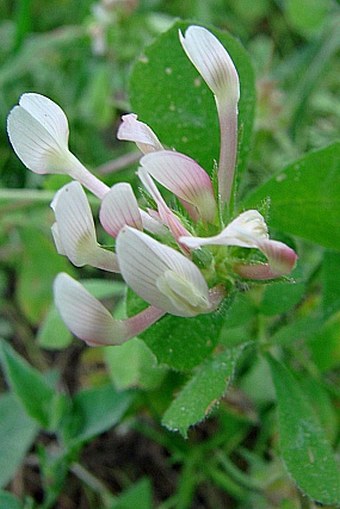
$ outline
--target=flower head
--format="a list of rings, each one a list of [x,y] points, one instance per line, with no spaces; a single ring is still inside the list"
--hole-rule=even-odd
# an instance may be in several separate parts
[[[187,155],[163,148],[155,133],[134,114],[124,115],[118,133],[118,139],[133,141],[143,153],[137,174],[150,199],[145,207],[139,204],[130,183],[119,183],[109,188],[90,173],[68,149],[68,125],[66,117],[61,108],[48,99],[37,94],[24,94],[8,118],[8,132],[15,151],[27,167],[38,173],[67,173],[77,181],[66,185],[58,191],[51,205],[56,219],[52,231],[58,252],[68,257],[73,264],[80,267],[86,264],[112,272],[119,272],[128,286],[149,305],[145,310],[126,320],[115,320],[108,310],[81,285],[65,274],[59,274],[54,283],[55,302],[65,323],[74,334],[91,346],[119,344],[142,332],[166,314],[189,318],[215,310],[235,282],[241,278],[249,280],[273,279],[289,274],[295,265],[297,257],[293,250],[281,242],[269,238],[268,229],[263,217],[257,210],[249,210],[240,214],[225,226],[233,215],[230,206],[226,218],[224,214],[230,203],[236,158],[237,126],[237,106],[239,98],[239,81],[236,69],[229,54],[215,36],[202,27],[192,26],[179,38],[184,50],[214,94],[220,123],[221,145],[218,175],[218,192],[216,192],[207,172]],[[98,242],[90,205],[81,183],[101,199],[99,215],[100,223],[108,235],[114,239],[115,249],[102,247]],[[266,259],[260,263],[252,254],[245,260],[241,249],[229,251],[229,246],[259,250]],[[158,187],[157,183],[172,193],[174,206],[170,206]]]

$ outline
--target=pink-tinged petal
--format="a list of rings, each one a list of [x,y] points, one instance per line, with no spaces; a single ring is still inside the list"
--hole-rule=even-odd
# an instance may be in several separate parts
[[[237,71],[233,62],[227,51],[217,38],[205,28],[198,26],[190,26],[186,31],[184,37],[179,30],[179,36],[182,46],[188,57],[211,89],[215,96],[227,98],[231,101],[237,102],[239,100],[240,92],[239,80]]]
[[[56,222],[52,231],[58,252],[67,256],[74,265],[80,267],[86,264],[99,268],[113,272],[119,272],[116,255],[109,251],[100,247],[97,242],[95,227],[91,210],[86,195],[81,186],[77,181],[66,185],[57,192],[51,206],[55,214]]]
[[[148,125],[138,120],[137,114],[132,114],[122,115],[122,122],[118,129],[117,136],[119,140],[131,141],[135,143],[141,152],[145,154],[163,149],[163,148],[156,135]]]
[[[231,195],[237,154],[237,106],[240,95],[240,87],[238,74],[234,64],[228,52],[214,35],[203,27],[191,26],[186,31],[184,37],[179,33],[181,43],[188,57],[211,89],[215,96],[220,125],[220,151],[218,177],[219,185],[219,193],[223,202],[228,203]]]
[[[234,182],[234,176],[237,158],[238,120],[238,109],[237,104],[222,102],[216,97],[216,103],[218,114],[220,129],[220,149],[218,169],[218,190],[222,203],[228,204],[232,195]]]
[[[150,304],[174,315],[190,317],[202,313],[211,311],[212,307],[209,297],[209,290],[206,282],[196,265],[177,251],[158,242],[142,232],[129,227],[124,227],[117,236],[116,248],[122,275],[127,284],[142,298]]]
[[[138,203],[131,186],[127,183],[118,183],[112,187],[108,193],[107,192],[102,201],[99,215],[101,224],[104,228],[111,236],[116,237],[123,226],[128,225],[138,229],[142,229],[143,225]]]
[[[144,310],[136,315],[124,321],[126,325],[127,329],[127,340],[138,335],[147,329],[153,324],[166,314],[166,312],[154,306],[150,306]]]
[[[141,166],[145,168],[149,174],[165,187],[181,199],[184,206],[190,204],[197,208],[199,214],[204,221],[210,222],[214,221],[217,209],[213,189],[209,175],[194,160],[189,157],[179,153],[171,151],[159,151],[144,156],[141,160]],[[193,209],[189,208],[188,213]]]
[[[189,236],[190,234],[185,228],[175,214],[171,210],[167,205],[160,193],[157,187],[153,181],[151,177],[145,168],[141,167],[138,170],[137,174],[141,181],[143,185],[152,198],[156,203],[160,219],[169,229],[175,239],[179,244],[182,248],[181,242],[180,244],[179,239],[182,236]],[[189,251],[185,248],[184,248],[187,252]]]
[[[218,285],[208,290],[210,291],[209,292],[209,298],[212,310],[216,310],[221,302],[225,297],[226,295],[226,291],[224,286],[222,285]]]
[[[251,248],[257,248],[259,240],[268,239],[268,233],[267,226],[262,215],[257,210],[249,210],[242,213],[236,218],[224,229],[217,235],[210,237],[181,237],[180,240],[186,246],[194,249],[204,245],[218,245],[235,246]]]
[[[150,307],[133,317],[126,320],[115,320],[104,306],[96,299],[79,283],[65,273],[60,273],[56,278],[54,284],[54,297],[55,303],[64,322],[73,334],[84,341],[90,346],[103,346],[118,345],[142,332],[149,327],[164,315],[164,311],[154,307]]]
[[[294,250],[281,242],[273,240],[264,240],[259,242],[257,247],[265,254],[268,260],[268,263],[262,264],[236,264],[233,266],[233,270],[240,275],[245,278],[256,280],[274,279],[291,273],[295,266],[298,258]]]
[[[267,258],[272,272],[274,277],[278,277],[290,274],[296,264],[298,257],[294,250],[289,247],[285,244],[281,242],[267,239],[263,239],[258,241],[258,248],[264,253]]]
[[[165,226],[164,225],[159,217],[155,217],[151,214],[155,211],[152,211],[151,209],[150,213],[147,212],[141,209],[140,208],[141,219],[142,217],[143,230],[145,230],[151,233],[158,235],[166,235],[169,231],[167,227]]]

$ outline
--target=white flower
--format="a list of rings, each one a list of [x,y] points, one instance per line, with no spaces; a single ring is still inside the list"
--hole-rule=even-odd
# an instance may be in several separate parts
[[[243,277],[251,279],[270,279],[289,274],[293,269],[297,260],[297,256],[295,252],[284,243],[269,239],[268,228],[262,215],[257,210],[248,210],[237,217],[224,229],[217,236],[203,238],[199,237],[181,237],[179,240],[188,247],[194,249],[206,245],[238,246],[248,248],[257,248],[268,258],[268,264],[245,264],[239,263],[234,265],[234,270]]]
[[[77,180],[99,197],[102,198],[108,190],[107,186],[90,173],[69,150],[68,145],[69,129],[66,115],[61,108],[47,97],[34,93],[26,93],[20,97],[19,104],[12,109],[7,120],[8,135],[15,152],[28,169],[38,174],[55,173],[62,173],[67,174]]]
[[[138,295],[147,302],[169,313],[179,316],[194,316],[198,314],[208,312],[212,310],[207,283],[196,265],[183,255],[172,248],[164,245],[141,232],[129,227],[124,227],[120,232],[117,238],[116,247],[121,273],[128,286]]]
[[[100,247],[97,242],[96,233],[91,210],[86,195],[81,186],[78,182],[73,182],[62,187],[56,194],[51,204],[53,210],[56,218],[56,222],[52,227],[52,232],[58,252],[63,255],[67,256],[74,265],[80,267],[86,264],[112,272],[119,272],[116,254]]]

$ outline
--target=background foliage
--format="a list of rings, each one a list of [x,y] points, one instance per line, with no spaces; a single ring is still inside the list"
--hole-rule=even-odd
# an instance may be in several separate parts
[[[0,125],[23,92],[34,91],[49,96],[63,107],[69,117],[72,151],[109,184],[128,179],[135,187],[136,149],[114,139],[120,115],[133,110],[153,127],[163,142],[196,157],[209,172],[217,153],[218,131],[213,99],[202,83],[194,90],[187,88],[197,75],[185,58],[177,40],[177,17],[212,26],[234,57],[241,75],[242,95],[240,114],[242,129],[239,164],[239,210],[258,206],[268,217],[272,235],[296,247],[300,260],[291,280],[256,286],[239,293],[216,314],[183,321],[167,317],[141,336],[118,348],[88,349],[68,333],[52,303],[51,287],[54,276],[63,270],[81,280],[119,316],[125,313],[125,288],[119,280],[106,279],[91,267],[77,270],[55,252],[49,231],[53,219],[47,205],[66,177],[56,176],[42,177],[25,170],[9,146],[5,130],[0,130],[0,320],[2,383],[0,406],[0,508],[16,509],[41,508],[169,509],[278,508],[282,509],[313,508],[317,502],[329,507],[340,505],[338,468],[339,452],[340,279],[339,234],[340,172],[338,135],[340,126],[339,85],[339,6],[335,0],[172,0],[131,0],[112,2],[104,22],[98,9],[106,2],[66,0],[0,1]],[[128,295],[128,313],[142,305],[134,296]],[[253,120],[255,95],[258,102]]]

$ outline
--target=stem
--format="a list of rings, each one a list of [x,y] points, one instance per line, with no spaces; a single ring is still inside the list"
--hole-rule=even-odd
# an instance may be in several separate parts
[[[237,104],[229,104],[228,102],[221,104],[215,97],[220,127],[220,151],[218,173],[218,185],[219,193],[222,202],[230,206],[230,202],[232,197],[232,193],[236,161],[237,151],[237,119],[238,115]]]
[[[50,202],[53,198],[56,192],[52,191],[36,190],[25,189],[0,189],[0,203],[8,201],[12,204],[15,202],[21,202],[22,206],[30,205],[33,203],[40,203],[44,204]]]
[[[237,468],[227,456],[220,451],[216,455],[221,464],[225,470],[227,474],[229,474],[232,479],[244,488],[248,490],[257,492],[262,493],[263,487],[261,486],[247,475]]]
[[[12,189],[9,188],[5,189],[0,189],[0,193],[1,215],[6,212],[7,213],[20,208],[43,205],[52,201],[55,195],[55,191],[38,190],[28,189]],[[88,197],[90,203],[94,206],[98,206],[98,200],[90,195]],[[7,206],[3,205],[7,202],[9,202]]]
[[[132,164],[136,163],[141,157],[141,152],[130,152],[132,153],[125,154],[113,160],[103,164],[97,167],[96,170],[97,173],[102,174],[113,173],[121,170]]]
[[[68,173],[73,178],[78,181],[100,199],[102,199],[109,190],[110,188],[89,171],[85,167],[71,152],[70,157],[71,167]]]
[[[96,477],[79,463],[73,463],[70,470],[77,477],[89,487],[93,492],[98,493],[101,497],[103,501],[106,506],[111,505],[115,498],[102,481]]]
[[[200,453],[197,449],[192,451],[189,457],[187,457],[182,469],[181,476],[177,493],[178,498],[177,501],[177,509],[186,509],[191,507],[196,487],[198,483],[196,469],[202,459]]]
[[[160,319],[166,312],[153,306],[150,306],[136,315],[127,319],[126,323],[128,330],[128,334],[129,338],[136,336],[142,332]]]

